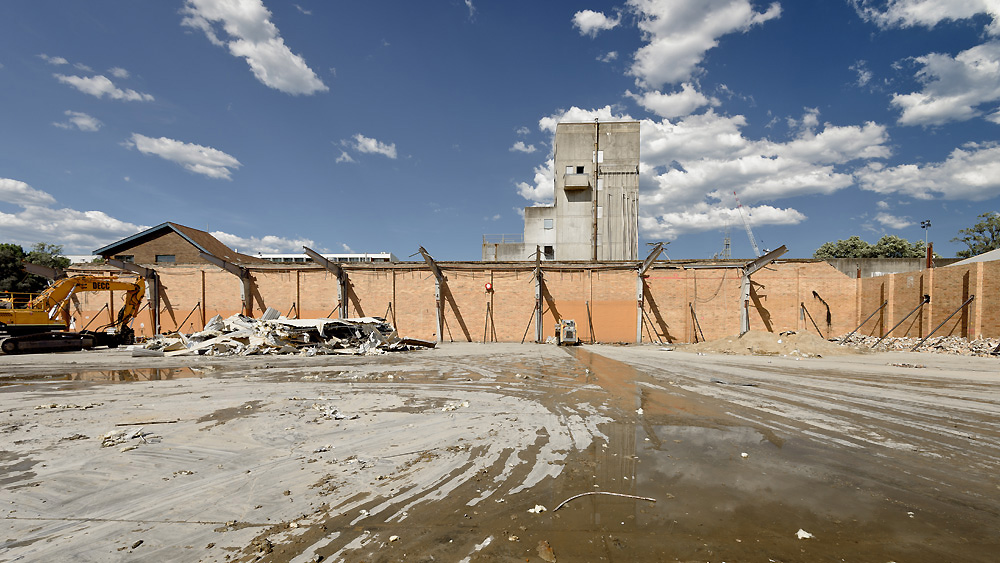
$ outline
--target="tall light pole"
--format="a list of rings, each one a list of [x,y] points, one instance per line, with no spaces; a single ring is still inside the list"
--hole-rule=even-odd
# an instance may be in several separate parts
[[[920,222],[921,228],[924,229],[925,235],[925,249],[927,248],[928,240],[928,231],[931,226],[931,220],[925,220]]]

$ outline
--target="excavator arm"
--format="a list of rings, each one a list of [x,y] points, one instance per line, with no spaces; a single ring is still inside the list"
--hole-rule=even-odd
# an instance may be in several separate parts
[[[7,354],[40,351],[54,351],[75,350],[96,345],[114,347],[134,341],[134,334],[129,325],[137,313],[145,293],[145,281],[141,278],[133,279],[123,279],[113,276],[77,275],[56,280],[46,290],[30,301],[25,309],[5,312],[2,325],[11,336],[0,341],[0,349]],[[125,295],[124,304],[114,321],[95,330],[76,333],[57,332],[65,328],[64,324],[54,320],[57,313],[72,295],[82,292],[100,292],[123,291]]]

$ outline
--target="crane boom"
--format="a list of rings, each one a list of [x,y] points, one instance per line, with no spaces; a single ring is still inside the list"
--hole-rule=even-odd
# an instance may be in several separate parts
[[[760,251],[754,237],[750,224],[749,219],[742,214],[742,205],[735,191],[734,192],[734,197],[736,200],[737,208],[749,239],[756,256],[758,259],[761,255]]]

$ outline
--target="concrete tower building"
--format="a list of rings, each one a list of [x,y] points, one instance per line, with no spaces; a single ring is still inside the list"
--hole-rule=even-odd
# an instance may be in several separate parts
[[[509,235],[496,240],[484,236],[483,261],[532,260],[537,245],[541,250],[543,260],[570,260],[605,261],[638,259],[638,199],[639,121],[601,122],[586,123],[558,123],[556,129],[554,153],[554,202],[552,206],[537,206],[524,208],[524,233],[521,241],[512,241]]]

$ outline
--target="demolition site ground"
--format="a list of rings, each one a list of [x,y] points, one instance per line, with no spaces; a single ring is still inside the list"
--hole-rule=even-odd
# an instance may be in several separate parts
[[[730,355],[692,347],[588,346],[447,343],[431,349],[376,356],[132,357],[127,349],[0,357],[0,561],[73,561],[618,562],[691,561],[734,562],[993,562],[1000,551],[1000,371],[997,359],[912,353]]]

